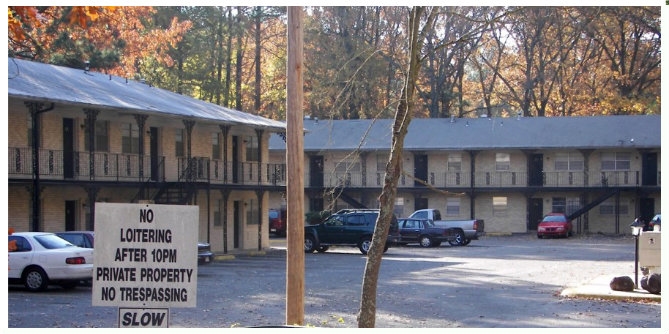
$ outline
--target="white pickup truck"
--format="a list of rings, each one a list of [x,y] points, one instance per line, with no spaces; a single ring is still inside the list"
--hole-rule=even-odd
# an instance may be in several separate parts
[[[449,241],[450,244],[454,246],[464,246],[469,244],[471,240],[475,240],[484,234],[484,222],[482,219],[460,220],[442,220],[440,212],[438,209],[422,209],[416,211],[409,216],[409,218],[418,218],[429,219],[433,221],[435,225],[440,227],[457,228],[456,237],[453,241]]]

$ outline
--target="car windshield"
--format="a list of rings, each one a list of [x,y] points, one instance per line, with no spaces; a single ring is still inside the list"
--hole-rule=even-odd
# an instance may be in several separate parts
[[[543,220],[543,221],[548,222],[565,222],[566,220],[564,216],[546,216]]]
[[[69,247],[74,247],[74,245],[67,241],[61,238],[54,234],[46,234],[42,235],[38,235],[33,238],[45,248],[50,249],[57,249]]]
[[[435,227],[434,223],[433,222],[429,220],[425,220],[424,223],[426,227]]]

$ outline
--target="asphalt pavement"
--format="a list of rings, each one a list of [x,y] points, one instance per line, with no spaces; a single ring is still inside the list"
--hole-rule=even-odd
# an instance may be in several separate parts
[[[661,303],[661,294],[653,294],[639,287],[631,291],[619,291],[610,289],[610,283],[613,278],[623,276],[629,276],[622,273],[611,273],[611,274],[596,276],[590,281],[585,282],[578,286],[564,288],[560,294],[563,297],[594,299],[601,299],[625,301],[631,301],[652,302]],[[270,249],[282,250],[286,249],[286,238],[270,238]],[[217,260],[228,260],[236,258],[234,254],[217,255]],[[265,251],[255,251],[247,251],[241,252],[247,255],[251,255],[260,256],[265,254]],[[641,273],[639,272],[638,280],[641,280]],[[499,235],[499,237],[504,237],[507,235]],[[489,234],[494,238],[496,235]]]
[[[579,235],[566,239],[537,239],[535,234],[507,236],[487,236],[464,247],[443,246],[434,248],[411,246],[392,248],[384,255],[378,282],[376,316],[376,328],[440,328],[457,329],[490,328],[596,328],[661,329],[663,324],[660,297],[641,290],[630,292],[611,291],[609,281],[616,276],[634,276],[634,238],[626,236]],[[265,250],[219,254],[214,261],[198,268],[197,303],[195,307],[170,309],[169,328],[209,328],[213,329],[280,326],[285,323],[287,270],[287,252],[284,238],[271,238],[271,247]],[[305,254],[305,274],[304,323],[306,327],[333,328],[352,328],[357,326],[356,316],[360,305],[361,279],[367,259],[354,247],[332,247],[326,253]],[[118,307],[91,307],[92,287],[79,287],[73,290],[65,290],[55,287],[42,293],[31,293],[19,286],[10,286],[8,293],[8,325],[10,329],[33,328],[118,328]]]

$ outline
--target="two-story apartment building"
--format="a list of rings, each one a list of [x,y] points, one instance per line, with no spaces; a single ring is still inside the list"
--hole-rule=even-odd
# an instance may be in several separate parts
[[[74,69],[10,58],[8,62],[8,226],[18,231],[94,230],[95,204],[101,202],[197,205],[199,209],[199,240],[211,242],[213,252],[224,252],[237,249],[260,249],[270,246],[267,230],[269,193],[281,191],[284,163],[271,164],[268,158],[268,141],[272,132],[285,132],[285,123],[234,110],[153,87],[149,84],[84,69]]]
[[[594,233],[625,234],[630,232],[628,226],[638,215],[649,219],[660,209],[660,115],[647,116],[539,117],[444,119],[412,119],[404,142],[403,173],[398,183],[395,213],[400,217],[407,216],[417,209],[438,208],[446,219],[484,219],[486,233],[526,233],[535,230],[539,220],[548,212],[564,212],[574,216],[575,233]],[[377,207],[389,154],[392,120],[321,120],[305,119],[304,151],[305,155],[305,211],[337,210],[352,207]],[[270,138],[270,161],[280,163],[285,160],[285,143],[277,135]],[[284,195],[271,193],[270,207],[285,206]]]

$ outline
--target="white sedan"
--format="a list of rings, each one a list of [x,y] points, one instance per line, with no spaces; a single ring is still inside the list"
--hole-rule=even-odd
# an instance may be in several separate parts
[[[80,281],[92,279],[93,267],[93,249],[81,248],[76,246],[52,233],[44,232],[17,232],[9,235],[9,250],[8,261],[9,267],[8,276],[10,284],[23,284],[29,291],[44,291],[50,284],[59,285],[67,289],[76,287]]]

